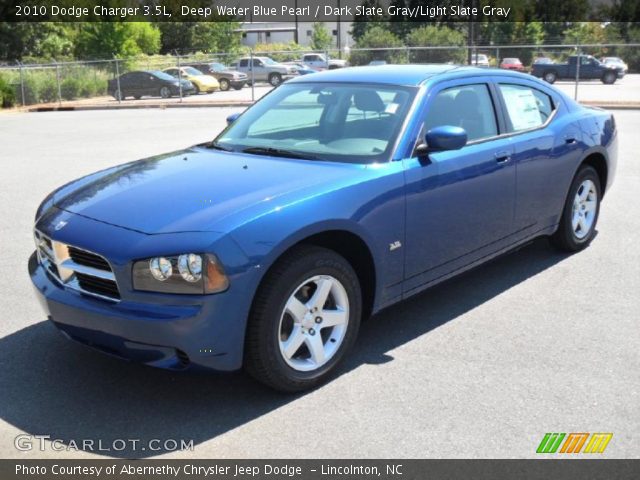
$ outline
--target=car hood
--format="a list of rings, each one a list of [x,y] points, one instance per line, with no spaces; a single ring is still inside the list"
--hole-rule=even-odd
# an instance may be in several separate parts
[[[365,170],[362,165],[289,159],[222,152],[199,147],[189,149],[134,162],[109,169],[71,183],[54,194],[52,203],[60,209],[110,224],[149,234],[186,232],[191,231],[221,231],[220,222],[224,219],[242,223],[274,209],[283,202],[293,201],[304,196],[317,194],[319,189],[357,180],[357,172]]]

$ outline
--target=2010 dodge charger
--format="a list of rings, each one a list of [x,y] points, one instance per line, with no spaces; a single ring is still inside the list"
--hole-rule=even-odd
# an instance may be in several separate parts
[[[29,273],[50,319],[67,337],[115,355],[164,368],[206,367],[226,371],[242,368],[274,388],[291,392],[312,387],[325,380],[355,342],[362,318],[540,236],[548,236],[561,250],[576,251],[586,247],[594,237],[600,202],[612,183],[616,164],[617,136],[614,116],[600,109],[582,107],[550,85],[519,73],[453,66],[388,66],[336,70],[300,77],[283,84],[241,115],[228,118],[229,125],[214,141],[180,151],[117,166],[71,182],[50,194],[37,210],[35,228],[36,249],[29,262]]]

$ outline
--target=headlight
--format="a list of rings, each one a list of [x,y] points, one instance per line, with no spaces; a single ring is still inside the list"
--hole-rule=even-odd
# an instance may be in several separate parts
[[[167,293],[190,294],[204,294],[221,292],[228,288],[229,282],[222,266],[215,255],[187,253],[182,255],[158,257],[137,261],[133,264],[133,288],[139,290]]]

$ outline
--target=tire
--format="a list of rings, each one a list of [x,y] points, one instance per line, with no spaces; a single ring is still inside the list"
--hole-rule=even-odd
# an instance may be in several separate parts
[[[243,85],[239,85],[232,87],[236,90],[241,90],[243,87]]]
[[[171,96],[171,91],[169,87],[163,86],[165,87],[160,88],[159,93],[160,97],[166,99],[170,98]]]
[[[557,79],[557,75],[555,71],[548,71],[543,74],[543,78],[547,83],[554,84]]]
[[[136,95],[135,94],[134,99],[139,100],[142,98],[141,95]]]
[[[613,72],[605,72],[601,80],[603,84],[614,84],[617,79],[617,74]]]
[[[113,98],[114,96],[115,100],[121,101],[126,99],[126,93],[118,89],[117,88],[113,94]]]
[[[579,169],[571,185],[563,210],[557,231],[551,237],[551,241],[554,246],[563,251],[570,252],[577,252],[587,247],[595,236],[597,222],[599,214],[601,195],[601,186],[599,177],[595,169],[586,164]]]
[[[230,83],[228,79],[224,79],[224,78],[219,80],[220,90],[223,91],[228,91],[230,88]]]
[[[198,85],[194,83],[193,86],[194,84],[194,90],[193,94],[196,95],[200,94],[200,89]]]
[[[280,74],[278,73],[273,73],[269,75],[268,80],[271,85],[275,87],[276,87],[282,83],[282,78]]]
[[[356,340],[362,313],[362,298],[358,277],[349,263],[341,256],[329,249],[309,245],[296,247],[276,262],[263,281],[254,300],[247,328],[244,361],[244,368],[252,377],[274,389],[285,392],[296,392],[313,388],[326,381]],[[326,299],[320,306],[315,293]],[[285,352],[288,345],[290,352]]]

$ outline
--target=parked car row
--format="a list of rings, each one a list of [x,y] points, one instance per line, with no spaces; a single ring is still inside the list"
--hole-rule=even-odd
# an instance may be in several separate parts
[[[273,86],[277,86],[281,83],[295,76],[313,73],[320,70],[341,68],[347,65],[346,60],[330,59],[321,54],[304,54],[300,60],[280,63],[266,56],[241,58],[230,67],[218,62],[196,62],[159,70],[136,71],[125,73],[117,79],[108,80],[108,93],[118,100],[123,100],[129,97],[140,98],[144,96],[159,96],[163,98],[219,91],[227,91],[232,88],[239,90],[249,83],[267,82]]]

